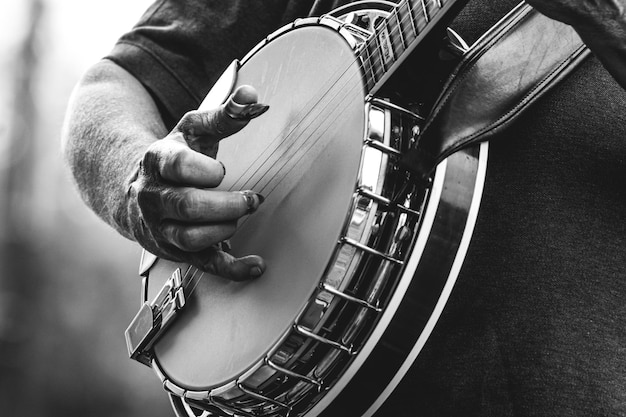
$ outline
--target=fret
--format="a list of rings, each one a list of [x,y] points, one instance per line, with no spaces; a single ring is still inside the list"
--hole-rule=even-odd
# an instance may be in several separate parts
[[[404,52],[407,48],[406,37],[404,36],[397,8],[394,8],[389,16],[386,20],[385,25],[386,33],[380,40],[383,47],[390,47],[392,52],[386,55],[384,62],[386,66],[392,65]],[[385,35],[388,39],[388,43],[384,37]]]
[[[360,56],[364,67],[364,74],[366,83],[368,90],[372,88],[376,84],[378,80],[376,78],[376,73],[373,66],[371,55],[367,44],[363,50],[366,54],[366,57]]]
[[[434,1],[430,0],[432,1],[428,1],[427,8],[427,10],[431,19],[433,19],[443,7],[443,3],[442,0],[438,0]]]
[[[379,38],[379,36],[375,36],[374,39],[374,43],[373,47],[374,49],[370,51],[370,55],[374,57],[375,58],[372,60],[372,64],[374,67],[376,63],[380,62],[383,74],[385,72],[384,57],[381,52],[381,46]],[[380,57],[380,59],[377,59],[376,55],[378,54]]]
[[[433,18],[435,14],[439,12],[440,9],[444,7],[441,1],[431,1],[433,0],[427,2],[427,10],[431,19]]]
[[[414,34],[415,38],[418,36],[418,32],[415,19],[412,8],[410,4],[409,0],[406,0],[405,5],[406,5],[410,23]]]
[[[426,0],[420,0],[424,16],[426,22],[427,24],[430,20],[428,13],[427,8],[425,1]]]
[[[428,25],[428,20],[423,16],[427,16],[424,12],[423,5],[424,5],[423,0],[407,0],[410,10],[412,11],[411,16],[416,27],[418,33],[421,33]]]
[[[410,13],[407,10],[408,4],[406,0],[399,3],[394,12],[397,15],[395,20],[400,28],[400,34],[402,37],[402,42],[403,50],[407,50],[413,42],[418,36],[417,31],[417,27],[415,26]]]
[[[402,48],[402,51],[397,54],[399,55],[407,49],[407,45],[403,34],[403,30],[401,21],[398,10],[398,6],[393,10],[392,14],[395,15],[395,21],[398,28],[398,35],[400,39]],[[393,29],[391,31],[393,34]]]
[[[382,86],[390,77],[392,73],[407,57],[409,52],[414,50],[417,41],[426,37],[436,25],[441,24],[444,13],[450,12],[455,0],[398,0],[396,5],[385,19],[381,19],[375,28],[373,35],[360,47],[359,56],[362,64],[364,83],[371,92]]]
[[[366,48],[369,64],[370,62],[372,77],[374,83],[378,83],[385,73],[385,68],[382,59],[380,55],[380,50],[378,46],[377,36],[375,36],[366,43]]]

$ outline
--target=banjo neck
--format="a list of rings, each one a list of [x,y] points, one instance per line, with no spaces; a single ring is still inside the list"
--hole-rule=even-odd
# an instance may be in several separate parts
[[[362,46],[356,53],[363,65],[364,83],[369,93],[373,95],[380,89],[411,54],[433,31],[446,25],[467,2],[467,0],[401,0],[393,9],[387,18],[381,18],[376,24],[375,32]]]

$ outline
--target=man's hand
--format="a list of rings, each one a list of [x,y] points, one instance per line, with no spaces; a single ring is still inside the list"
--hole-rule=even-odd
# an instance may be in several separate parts
[[[239,218],[255,211],[263,201],[263,197],[252,191],[231,192],[214,190],[224,178],[226,168],[216,158],[218,142],[241,129],[253,118],[263,113],[269,107],[257,103],[256,91],[250,87],[244,86],[239,88],[226,104],[216,110],[188,112],[180,121],[170,134],[163,139],[155,142],[148,148],[139,164],[136,175],[128,190],[128,208],[134,236],[141,245],[157,256],[167,259],[189,263],[203,270],[234,280],[243,280],[260,276],[266,268],[262,258],[253,255],[238,259],[224,251],[222,242],[231,237],[235,232]]]
[[[626,5],[623,0],[527,0],[528,3],[540,12],[551,18],[570,25],[576,28],[589,28],[600,25],[604,25],[613,22],[624,19],[624,13]]]
[[[622,87],[626,89],[626,0],[527,0],[528,3],[544,15],[572,26],[577,32],[585,43]]]

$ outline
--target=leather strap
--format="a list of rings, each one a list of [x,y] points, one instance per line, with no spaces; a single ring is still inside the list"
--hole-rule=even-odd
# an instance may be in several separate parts
[[[507,126],[515,119],[532,103],[572,71],[590,53],[574,30],[570,27],[541,15],[525,3],[521,3],[473,45],[449,78],[428,119],[415,148],[406,153],[400,162],[405,168],[423,178],[429,176],[439,162],[460,149],[475,143],[488,140]]]

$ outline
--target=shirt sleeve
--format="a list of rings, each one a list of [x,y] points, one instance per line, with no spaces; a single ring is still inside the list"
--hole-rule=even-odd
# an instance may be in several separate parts
[[[306,16],[319,8],[316,1],[304,0],[291,1],[287,0],[256,1],[234,0],[227,1],[211,0],[157,0],[145,13],[133,29],[121,37],[110,53],[106,57],[127,70],[141,82],[154,98],[161,111],[164,120],[170,129],[184,113],[197,107],[225,68],[235,59],[243,57],[247,52],[271,32],[299,17]]]

